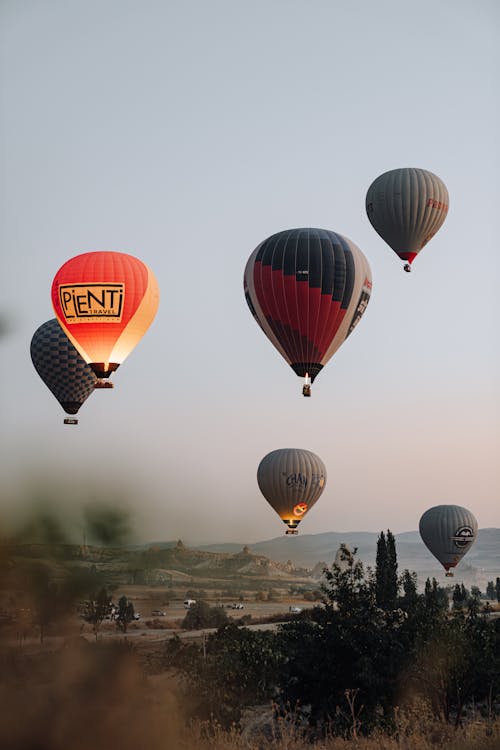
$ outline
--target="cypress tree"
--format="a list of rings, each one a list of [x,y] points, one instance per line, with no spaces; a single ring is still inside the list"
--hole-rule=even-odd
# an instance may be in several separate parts
[[[387,559],[386,566],[386,604],[387,608],[392,609],[396,606],[396,602],[398,593],[398,569],[395,539],[390,530],[387,530],[386,545],[386,555]]]
[[[386,591],[387,556],[387,546],[384,532],[382,530],[377,541],[376,563],[375,584],[375,592],[376,604],[380,607],[385,609]]]
[[[376,602],[378,606],[385,610],[395,609],[398,591],[397,559],[394,535],[388,529],[387,536],[381,531],[377,544],[375,586]]]

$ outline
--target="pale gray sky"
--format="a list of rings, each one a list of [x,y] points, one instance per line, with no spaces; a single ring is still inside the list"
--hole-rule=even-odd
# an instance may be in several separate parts
[[[194,0],[190,2],[159,0],[4,0],[0,6],[0,238],[2,253],[0,312],[9,315],[12,332],[2,341],[1,472],[10,495],[21,496],[26,478],[49,476],[64,483],[65,500],[71,507],[96,486],[116,494],[124,487],[142,539],[183,538],[186,542],[255,541],[282,534],[282,524],[260,494],[255,475],[260,458],[277,447],[302,447],[315,451],[327,465],[328,483],[323,496],[302,524],[302,533],[390,528],[396,532],[417,528],[422,511],[439,502],[463,504],[475,513],[480,526],[500,526],[498,294],[499,131],[500,7],[495,0],[403,1]],[[373,295],[363,321],[315,381],[311,400],[300,396],[301,383],[256,325],[245,304],[241,281],[246,260],[258,243],[278,230],[301,226],[321,226],[348,236],[365,252],[373,271]],[[114,377],[115,390],[96,392],[82,408],[78,428],[63,427],[63,412],[32,367],[28,347],[35,328],[53,316],[49,287],[61,263],[80,252],[99,249],[124,250],[140,257],[154,270],[161,288],[160,310],[149,332]],[[378,174],[401,165],[428,168],[445,180],[450,196],[450,210],[443,228],[417,258],[411,276],[368,223],[364,207],[365,191]]]

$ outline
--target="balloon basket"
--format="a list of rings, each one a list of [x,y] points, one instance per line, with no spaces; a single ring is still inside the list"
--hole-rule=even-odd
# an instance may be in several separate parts
[[[311,395],[311,379],[309,375],[309,373],[306,373],[304,378],[304,382],[302,390],[302,395],[305,397],[310,397]]]
[[[411,270],[411,265],[408,263],[407,262],[404,266],[404,271],[408,273],[410,273],[412,269]]]
[[[78,425],[78,419],[70,418],[65,418],[64,420],[64,424],[67,425]]]
[[[298,530],[294,529],[287,529],[285,533],[285,535],[296,535],[299,533]]]
[[[447,571],[445,574],[446,577],[454,577],[454,573],[450,571]]]
[[[96,389],[113,389],[114,385],[111,381],[107,380],[98,379],[94,387]]]

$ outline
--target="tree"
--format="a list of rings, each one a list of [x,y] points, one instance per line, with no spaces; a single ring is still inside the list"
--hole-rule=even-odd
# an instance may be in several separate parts
[[[460,609],[464,608],[467,604],[470,596],[469,592],[465,587],[463,583],[459,584],[457,583],[454,588],[453,593],[452,599],[453,603],[453,609]]]
[[[225,727],[230,727],[233,722],[238,722],[244,707],[268,702],[275,691],[283,657],[278,648],[275,632],[267,631],[251,631],[246,628],[239,628],[235,623],[229,623],[219,628],[216,633],[210,634],[201,646],[183,641],[177,635],[167,641],[165,653],[166,665],[179,671],[189,691],[190,698],[195,702],[195,712],[198,717],[204,719],[214,718]]]
[[[325,582],[323,586],[323,607],[314,608],[309,621],[296,621],[282,625],[279,633],[280,651],[287,656],[282,667],[280,684],[283,703],[295,706],[298,702],[310,705],[310,721],[323,727],[328,723],[335,732],[343,733],[352,727],[350,708],[346,703],[347,697],[356,695],[357,706],[364,706],[360,718],[364,732],[380,722],[390,722],[398,686],[398,674],[406,660],[404,645],[399,638],[400,622],[376,605],[376,582],[371,577],[365,578],[363,565],[349,550],[341,548],[338,562],[325,572]]]
[[[475,585],[471,585],[470,595],[470,599],[475,600],[478,604],[483,596],[479,587]]]
[[[185,629],[192,630],[207,628],[216,628],[228,623],[228,617],[226,611],[220,607],[210,607],[206,601],[200,600],[190,607],[185,616],[182,622],[181,627]]]
[[[424,597],[425,605],[428,611],[433,618],[443,612],[447,611],[449,606],[448,597],[446,590],[438,585],[437,581],[433,576],[432,583],[428,577],[425,584]]]
[[[40,642],[42,644],[49,624],[61,615],[61,610],[64,609],[64,600],[61,600],[59,587],[57,583],[54,579],[49,566],[36,563],[28,567],[26,572],[27,578],[27,588],[30,594],[31,603],[34,614],[34,619],[39,628]]]
[[[111,607],[111,597],[108,593],[106,588],[102,587],[88,602],[85,618],[92,626],[97,641],[98,637],[98,633],[103,620],[110,613]]]
[[[382,607],[385,603],[386,581],[387,559],[387,546],[384,532],[382,531],[379,536],[377,542],[376,562],[375,583],[375,587],[376,599],[378,606]]]
[[[124,594],[118,601],[118,609],[115,616],[116,626],[126,634],[129,623],[134,620],[135,612],[133,604]]]
[[[415,607],[419,598],[417,590],[417,576],[415,572],[411,572],[407,569],[405,569],[400,580],[400,584],[403,590],[403,595],[400,599],[400,604],[405,611],[413,610]]]
[[[496,592],[495,585],[493,581],[489,581],[487,584],[486,591],[486,598],[490,600],[494,600],[496,597]]]
[[[498,602],[500,603],[500,577],[497,577],[496,580],[496,597]]]
[[[381,532],[377,542],[376,566],[375,579],[375,588],[377,605],[386,611],[395,609],[398,592],[397,557],[394,537],[390,530],[387,530],[387,537]]]
[[[386,593],[388,605],[394,607],[397,599],[398,591],[398,569],[396,547],[395,538],[391,531],[387,530],[386,544],[387,548],[387,561],[386,584]]]

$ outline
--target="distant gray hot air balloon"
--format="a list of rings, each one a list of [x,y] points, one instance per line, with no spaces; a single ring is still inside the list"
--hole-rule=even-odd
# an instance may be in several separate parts
[[[420,251],[441,227],[447,215],[449,203],[448,191],[442,180],[430,171],[418,168],[401,168],[389,171],[376,178],[367,191],[366,200],[366,209],[369,220],[377,232],[405,263],[404,270],[410,271],[412,262]]]
[[[326,469],[321,459],[311,451],[295,448],[275,450],[265,456],[260,462],[257,473],[257,479],[260,490],[268,502],[288,527],[285,534],[298,534],[297,526],[305,515],[316,502],[322,493],[326,483]]]
[[[34,366],[40,377],[53,394],[67,414],[74,415],[94,390],[97,379],[90,366],[84,361],[68,338],[56,319],[51,319],[39,327],[33,335],[30,348],[31,356]],[[64,419],[65,424],[78,424],[78,419]]]
[[[455,505],[438,505],[427,510],[420,519],[419,528],[421,537],[425,544],[431,552],[445,568],[447,576],[454,576],[450,569],[456,566],[473,545],[477,538],[478,524],[473,514],[466,508]]]

